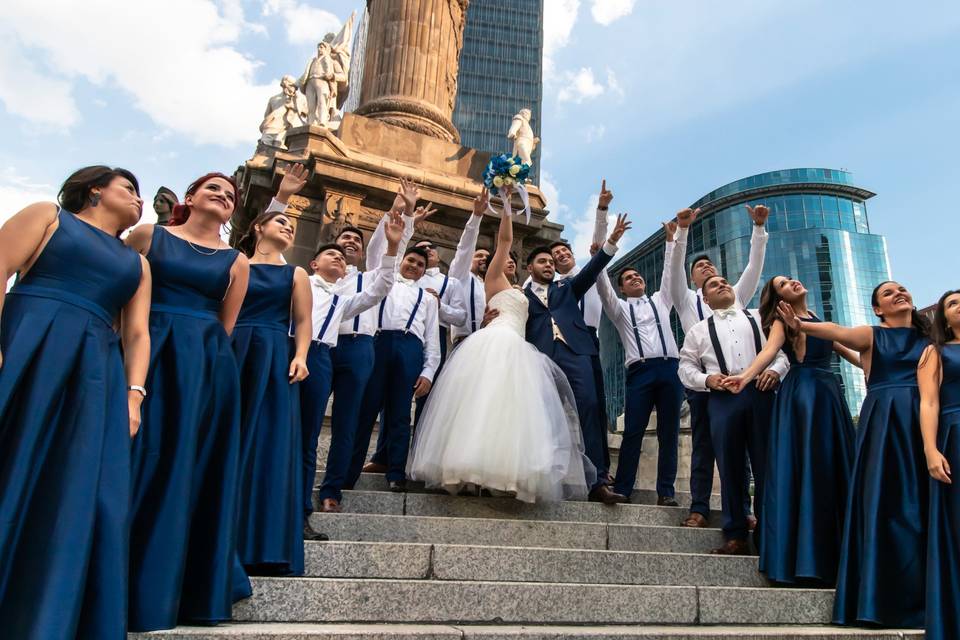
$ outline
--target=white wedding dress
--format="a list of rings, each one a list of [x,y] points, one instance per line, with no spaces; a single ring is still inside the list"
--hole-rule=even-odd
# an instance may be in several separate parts
[[[408,478],[425,482],[426,486],[455,492],[467,484],[516,494],[516,499],[528,502],[585,499],[596,480],[596,470],[585,455],[574,397],[564,373],[549,359],[524,339],[528,300],[520,290],[508,289],[494,295],[487,304],[500,313],[487,327],[474,333],[454,349],[431,392],[417,428],[407,468]]]

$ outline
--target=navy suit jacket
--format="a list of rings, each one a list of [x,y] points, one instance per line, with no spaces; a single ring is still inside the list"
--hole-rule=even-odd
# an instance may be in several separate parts
[[[553,355],[554,341],[551,319],[556,322],[569,348],[576,354],[592,356],[599,354],[591,332],[585,323],[579,303],[586,293],[596,282],[597,278],[613,257],[601,249],[576,276],[549,284],[547,298],[549,308],[543,305],[540,299],[531,289],[531,284],[524,288],[529,304],[528,318],[526,325],[526,340],[531,343],[539,350],[549,356]]]

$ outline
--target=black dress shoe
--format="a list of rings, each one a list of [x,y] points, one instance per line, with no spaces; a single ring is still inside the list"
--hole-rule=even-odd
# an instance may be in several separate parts
[[[657,502],[657,506],[679,507],[679,504],[674,497],[664,496],[658,496]]]
[[[405,492],[407,487],[406,484],[406,480],[394,480],[392,481],[388,481],[388,487],[391,492],[400,493]]]
[[[595,502],[600,502],[609,505],[628,502],[628,498],[621,494],[616,493],[606,486],[607,485],[600,484],[591,491],[589,495],[589,500]]]
[[[327,541],[330,539],[326,534],[320,533],[313,529],[308,519],[304,519],[303,526],[303,537],[305,541]]]

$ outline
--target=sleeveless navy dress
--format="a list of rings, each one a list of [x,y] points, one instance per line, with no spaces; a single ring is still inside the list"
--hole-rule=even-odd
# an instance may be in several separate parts
[[[240,386],[235,356],[217,313],[230,283],[230,270],[239,252],[231,248],[204,255],[212,250],[193,246],[156,225],[148,254],[153,280],[151,319],[151,369],[146,382],[149,394],[145,402],[142,427],[133,445],[133,491],[131,531],[129,628],[134,631],[172,628],[179,622],[214,623],[230,619],[235,580],[244,584],[246,576],[235,576],[237,505],[240,440]]]
[[[960,481],[960,344],[948,344],[943,346],[941,357],[943,377],[940,388],[940,416],[937,437],[938,450],[946,457],[951,468],[953,484],[948,485],[930,478],[930,505],[928,551],[927,561],[926,640],[952,640],[960,637],[960,491],[957,486]]]
[[[833,620],[838,624],[878,624],[886,627],[919,628],[923,626],[929,476],[927,471],[919,424],[919,395],[916,376],[918,362],[929,341],[912,328],[873,327],[873,354],[867,395],[862,406],[841,547]]]
[[[0,324],[3,363],[0,367],[0,636],[40,640],[84,638],[125,639],[130,462],[126,379],[114,320],[139,287],[142,269],[139,255],[116,238],[63,210],[58,213],[59,225],[28,272],[7,295]]]
[[[834,342],[807,335],[804,360],[800,363],[789,339],[783,347],[791,366],[778,391],[774,406],[767,459],[761,526],[760,570],[772,581],[789,584],[808,583],[832,586],[836,578],[844,516],[855,443],[855,431],[838,379],[830,368]]]
[[[299,384],[290,384],[288,375],[293,349],[288,335],[295,265],[250,264],[249,286],[232,339],[240,372],[242,409],[241,430],[242,437],[238,545],[240,560],[251,574],[285,575],[303,575],[304,555],[302,524],[301,440],[299,406]]]

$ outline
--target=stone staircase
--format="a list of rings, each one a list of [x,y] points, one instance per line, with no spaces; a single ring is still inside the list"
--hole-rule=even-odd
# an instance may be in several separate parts
[[[537,639],[588,638],[592,640],[846,639],[887,640],[924,637],[921,631],[852,629],[828,626],[832,607],[832,590],[770,588],[757,570],[757,557],[723,557],[703,554],[723,541],[718,527],[698,530],[678,527],[686,509],[655,506],[655,492],[636,490],[632,504],[613,506],[574,502],[528,506],[508,498],[451,496],[425,492],[414,484],[406,494],[388,492],[383,477],[365,474],[355,490],[345,493],[343,514],[313,514],[312,525],[332,540],[306,544],[306,576],[301,578],[253,578],[254,596],[234,607],[235,622],[217,627],[186,627],[148,634],[131,634],[131,638],[287,640]]]

